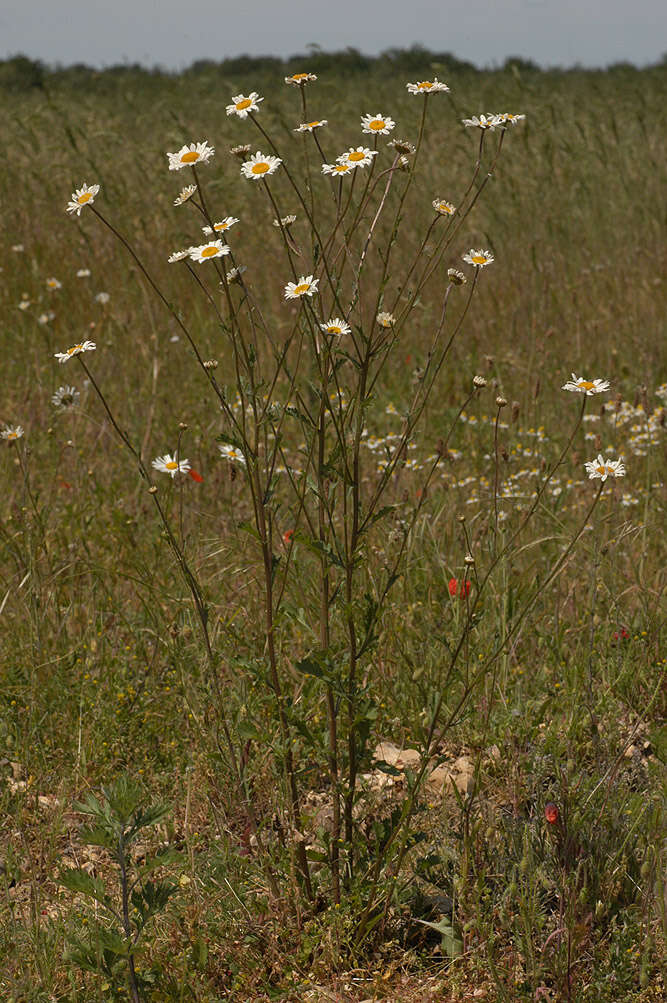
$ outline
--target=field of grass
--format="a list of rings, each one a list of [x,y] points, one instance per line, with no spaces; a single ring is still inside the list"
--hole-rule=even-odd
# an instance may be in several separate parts
[[[3,210],[0,558],[0,996],[7,1001],[561,1001],[660,1001],[667,921],[664,794],[667,374],[664,108],[667,102],[667,67],[543,73],[519,63],[485,74],[414,53],[370,67],[318,55],[310,63],[198,68],[179,76],[73,71],[11,88],[4,73],[6,155],[0,185]],[[167,263],[172,251],[200,244],[209,218],[238,217],[226,236],[232,257]],[[207,139],[216,155],[196,171],[201,188],[188,203],[172,205],[192,171],[169,171],[166,153]],[[377,146],[374,164],[338,181],[322,176],[318,139],[328,163],[350,147]],[[284,160],[266,183],[244,179],[232,147],[242,144]],[[482,113],[523,113],[525,121],[484,133],[461,120]],[[626,476],[589,480],[583,464],[598,457],[623,460]],[[572,374],[609,381],[609,391],[588,397],[560,389]],[[246,120],[224,112],[232,97],[255,90],[265,99]],[[412,96],[404,85],[430,74],[446,81],[451,92]],[[101,189],[79,215],[64,212],[69,196],[85,182]],[[163,453],[189,459],[191,472],[170,477],[151,465]],[[359,122],[364,114],[392,116],[391,135],[363,134]],[[286,300],[286,283],[315,275],[317,295]],[[317,325],[337,316],[350,321],[351,334],[331,339]],[[494,262],[478,269],[461,260],[471,248],[491,250]],[[88,339],[97,347],[60,365],[54,355]],[[313,69],[319,77],[304,88],[284,84],[284,74]],[[435,216],[433,199],[446,199],[460,210],[451,218]],[[51,402],[59,387],[76,387],[74,407]],[[303,119],[308,120],[328,120],[314,135],[293,132]],[[401,166],[392,138],[418,146]],[[393,313],[395,327],[377,325],[377,310]],[[290,212],[298,218],[287,230],[271,223]],[[246,269],[237,283],[225,277],[233,263]]]

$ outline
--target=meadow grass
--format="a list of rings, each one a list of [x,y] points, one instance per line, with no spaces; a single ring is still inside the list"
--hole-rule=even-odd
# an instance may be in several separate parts
[[[422,98],[407,94],[405,82],[436,71],[452,91],[430,97],[428,125],[386,282],[380,280],[404,173],[399,172],[368,254],[364,279],[387,309],[415,300],[371,394],[360,408],[360,505],[373,497],[424,379],[450,266],[467,271],[468,283],[450,291],[459,318],[474,275],[461,258],[471,247],[493,249],[417,427],[385,485],[385,513],[349,564],[358,590],[343,602],[344,574],[317,533],[293,532],[301,512],[284,483],[263,501],[272,525],[267,580],[244,463],[222,459],[216,441],[253,396],[234,372],[234,347],[184,264],[167,264],[169,252],[204,240],[193,206],[172,206],[188,172],[168,173],[165,152],[206,137],[217,152],[199,173],[214,218],[239,217],[228,238],[251,292],[262,366],[293,333],[308,309],[283,298],[289,263],[271,205],[227,150],[241,143],[268,152],[252,122],[224,115],[233,94],[263,94],[257,118],[298,176],[304,170],[300,97],[274,65],[249,77],[208,68],[170,78],[104,74],[81,83],[46,77],[44,88],[8,97],[5,127],[10,155],[0,181],[4,210],[2,422],[26,430],[18,442],[2,444],[2,717],[2,991],[8,1000],[132,999],[126,965],[105,972],[103,907],[60,876],[75,865],[103,883],[110,903],[121,902],[117,845],[85,840],[86,797],[119,799],[113,784],[131,778],[139,801],[171,805],[126,852],[130,869],[169,848],[157,871],[176,888],[145,929],[136,961],[138,991],[148,1000],[494,999],[660,1000],[665,931],[663,775],[665,542],[664,143],[659,127],[667,90],[666,70],[542,73],[518,66],[487,73],[429,67],[409,75],[324,71],[308,91],[308,111],[330,123],[319,135],[330,163],[339,151],[364,142],[359,116],[381,110],[398,124],[377,146],[384,170],[393,163],[387,139],[418,140]],[[410,261],[436,262],[432,199],[460,202],[473,174],[479,135],[460,120],[489,110],[525,113],[527,120],[508,131],[495,170],[426,288],[416,294]],[[290,233],[298,278],[317,269],[312,230],[283,171],[270,188],[281,214],[297,214]],[[351,700],[336,673],[348,623],[370,623],[372,636]],[[120,230],[216,369],[197,368],[183,332],[122,244],[92,213],[93,207]],[[306,465],[310,433],[297,405],[281,427],[285,464]],[[271,576],[284,585],[275,625],[281,696],[270,676],[264,595]],[[335,490],[339,460],[332,447],[320,482],[306,485],[323,523],[344,517],[318,500]],[[598,489],[582,466],[598,454],[624,458],[627,473]],[[335,192],[312,160],[312,189],[324,229],[336,219]],[[187,458],[203,481],[151,473],[151,459],[168,451]],[[586,400],[560,389],[573,372],[610,381],[610,392]],[[102,186],[93,206],[68,219],[64,204],[82,181]],[[322,403],[316,372],[288,356],[294,372],[305,374],[304,404]],[[208,660],[184,565],[195,575],[213,658]],[[53,354],[89,337],[94,352],[60,367]],[[159,491],[152,496],[109,416],[136,449]],[[73,408],[54,407],[50,397],[65,383],[82,395]],[[87,972],[74,945],[88,929],[97,945]],[[354,398],[354,380],[343,367],[340,414]],[[492,134],[476,185],[483,183],[499,138]],[[373,213],[364,211],[353,253],[360,254]],[[331,762],[331,717],[340,727],[339,761]],[[286,400],[290,383],[284,367],[278,381]],[[191,266],[207,282],[212,263]],[[525,529],[538,485],[547,484]],[[373,620],[386,581],[393,586]]]

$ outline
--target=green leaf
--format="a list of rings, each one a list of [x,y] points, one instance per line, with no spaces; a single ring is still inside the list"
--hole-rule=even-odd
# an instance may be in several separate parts
[[[463,943],[461,939],[454,929],[449,919],[444,918],[436,923],[419,919],[413,917],[414,921],[426,926],[441,934],[441,950],[447,957],[453,959],[463,954]]]
[[[62,870],[58,876],[58,883],[73,892],[86,895],[103,905],[106,909],[113,913],[113,903],[107,894],[103,881],[93,877],[85,871],[79,868]]]

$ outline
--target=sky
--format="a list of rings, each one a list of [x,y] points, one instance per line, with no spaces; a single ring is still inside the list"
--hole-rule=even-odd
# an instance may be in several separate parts
[[[418,43],[485,67],[501,64],[509,55],[529,58],[543,66],[605,66],[622,60],[641,65],[657,62],[667,50],[667,2],[663,0],[465,0],[189,0],[29,0],[0,0],[0,59],[20,53],[51,64],[85,63],[96,67],[127,62],[178,70],[199,59],[220,59],[241,54],[285,56],[305,52],[311,43],[330,51],[352,46],[371,56],[390,47],[403,48]]]

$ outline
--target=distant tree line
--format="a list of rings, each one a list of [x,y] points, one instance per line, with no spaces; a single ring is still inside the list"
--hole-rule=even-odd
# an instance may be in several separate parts
[[[136,63],[122,63],[99,69],[80,63],[64,66],[57,64],[52,65],[18,54],[0,62],[0,88],[6,92],[30,92],[51,84],[92,87],[132,82],[167,80],[177,78],[228,78],[270,74],[287,75],[302,70],[305,65],[309,72],[347,76],[351,74],[383,76],[421,74],[428,68],[442,77],[455,74],[489,72],[470,62],[460,59],[448,52],[435,52],[416,44],[408,49],[390,48],[375,56],[369,56],[352,47],[334,52],[326,52],[315,46],[306,54],[287,57],[242,55],[217,61],[205,59],[198,60],[182,71],[170,71],[158,66],[150,68]],[[519,57],[508,57],[498,70],[523,75],[565,71],[552,68],[548,71],[543,70],[533,61]],[[608,71],[638,73],[642,71],[633,64],[624,62],[611,65]],[[667,54],[655,65],[667,67]]]

